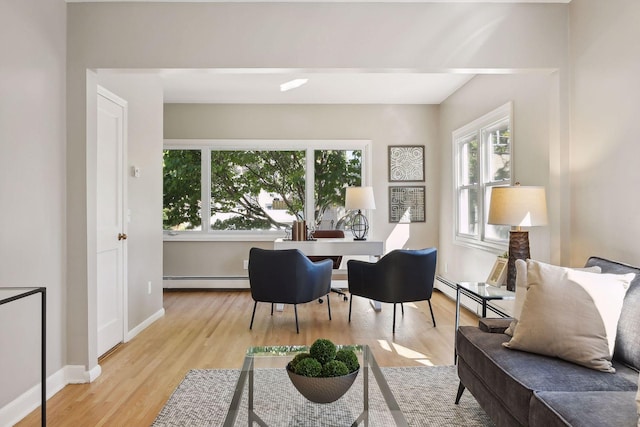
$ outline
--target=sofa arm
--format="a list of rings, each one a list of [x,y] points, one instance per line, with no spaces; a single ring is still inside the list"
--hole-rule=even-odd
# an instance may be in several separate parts
[[[504,333],[514,319],[512,318],[481,318],[478,325],[479,329],[485,332],[492,333]]]

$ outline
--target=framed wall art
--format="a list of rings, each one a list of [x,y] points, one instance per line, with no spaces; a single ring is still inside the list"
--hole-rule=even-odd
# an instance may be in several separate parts
[[[425,182],[425,145],[418,146],[388,146],[389,178],[390,182]]]
[[[426,186],[389,186],[389,223],[426,222]]]

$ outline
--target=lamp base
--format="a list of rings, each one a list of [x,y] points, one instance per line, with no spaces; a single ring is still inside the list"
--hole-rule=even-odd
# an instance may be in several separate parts
[[[358,212],[353,218],[351,226],[352,233],[354,237],[354,240],[365,240],[368,232],[369,226],[368,222],[366,218],[359,209]]]
[[[510,231],[509,246],[509,252],[507,276],[507,290],[511,291],[515,291],[516,287],[516,271],[515,262],[517,259],[521,259],[525,260],[530,258],[530,251],[528,235],[528,231]]]

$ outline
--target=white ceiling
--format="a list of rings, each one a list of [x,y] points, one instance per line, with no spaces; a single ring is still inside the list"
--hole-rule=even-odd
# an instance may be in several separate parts
[[[158,3],[165,2],[174,2],[178,3],[182,2],[195,3],[267,3],[271,2],[290,3],[340,3],[344,2],[367,3],[455,3],[570,3],[571,0],[66,0],[67,3],[113,2],[154,2]]]
[[[158,72],[163,82],[165,103],[244,103],[267,104],[439,104],[473,77],[472,74],[415,73],[397,72],[333,72],[329,73],[289,72],[266,71],[262,72],[219,72],[203,70],[173,70]],[[280,92],[280,84],[299,78],[309,79],[307,83],[300,87],[284,92]]]

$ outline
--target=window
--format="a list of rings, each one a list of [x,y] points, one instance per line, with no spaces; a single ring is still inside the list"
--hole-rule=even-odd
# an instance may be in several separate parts
[[[201,161],[202,155],[201,150],[187,149],[177,149],[175,150],[165,150],[163,154],[164,185],[163,190],[163,221],[165,229],[200,229],[201,223],[200,217],[201,179]]]
[[[456,214],[455,241],[467,245],[487,248],[504,249],[509,237],[509,227],[486,224],[492,187],[510,185],[512,176],[511,158],[512,152],[512,139],[511,128],[512,104],[508,103],[467,125],[453,132],[455,183],[455,210]]]
[[[296,220],[306,220],[309,227],[335,227],[347,222],[344,209],[345,186],[362,186],[363,176],[363,165],[368,147],[367,141],[232,141],[186,141],[166,141],[163,154],[164,184],[163,227],[170,234],[185,232],[199,232],[206,235],[253,234],[281,233]]]
[[[263,151],[255,150],[218,150],[212,149],[210,153],[211,159],[211,169],[210,229],[215,230],[279,230],[291,225],[293,221],[304,219],[305,203],[305,174],[306,152],[302,150]]]

